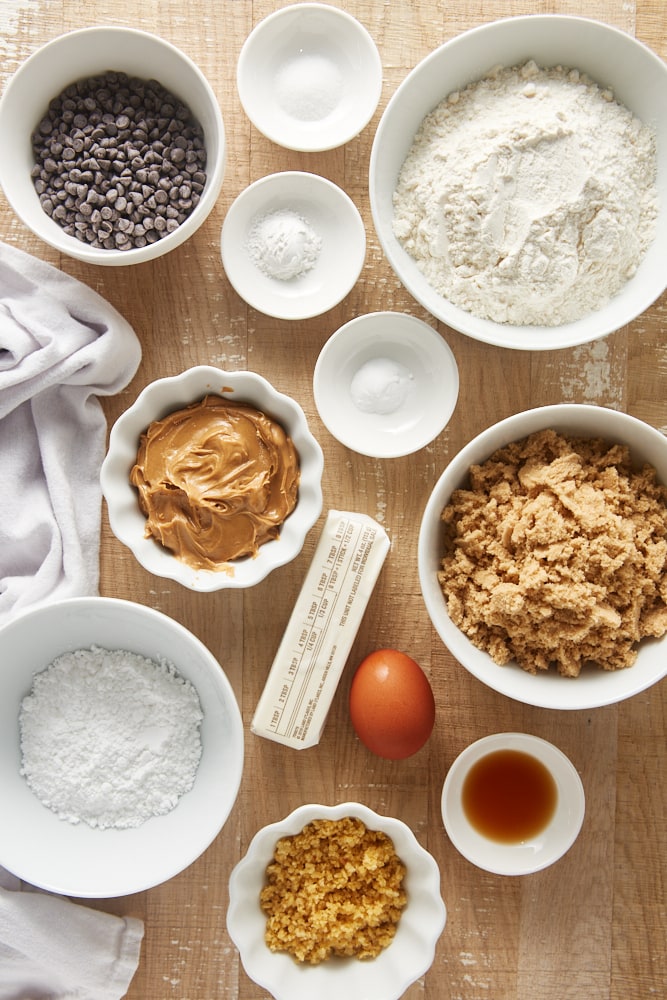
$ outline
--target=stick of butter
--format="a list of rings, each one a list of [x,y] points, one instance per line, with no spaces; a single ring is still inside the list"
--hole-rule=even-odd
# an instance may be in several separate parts
[[[381,525],[367,515],[331,510],[328,515],[299,595],[271,668],[251,724],[252,733],[297,749],[305,749],[319,742],[334,695],[369,600],[390,546],[389,538]]]

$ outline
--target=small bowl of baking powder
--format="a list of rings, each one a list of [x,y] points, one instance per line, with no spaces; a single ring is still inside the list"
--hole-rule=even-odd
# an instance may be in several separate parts
[[[364,225],[356,205],[342,189],[327,179],[309,172],[286,171],[268,175],[253,183],[238,196],[227,213],[221,232],[221,252],[224,269],[232,286],[247,303],[267,315],[282,319],[306,319],[321,314],[337,305],[352,289],[362,269],[366,251],[366,237]]]
[[[237,83],[240,100],[249,118],[259,131],[274,142],[287,148],[309,152],[327,150],[343,145],[361,132],[376,111],[382,88],[382,62],[377,48],[367,29],[349,13],[330,4],[302,3],[276,10],[257,24],[242,47],[237,68]]]
[[[416,317],[398,312],[378,312],[357,317],[339,328],[324,345],[315,366],[313,382],[315,402],[322,421],[337,440],[358,453],[377,458],[394,458],[413,453],[428,444],[445,428],[453,413],[458,399],[459,377],[456,360],[448,344],[434,328]]]
[[[0,628],[1,687],[0,708],[0,777],[6,821],[0,824],[0,865],[32,885],[67,896],[102,898],[137,893],[167,880],[194,862],[220,832],[236,800],[243,769],[243,725],[233,689],[220,664],[198,638],[170,617],[135,602],[103,597],[64,599],[27,612]]]
[[[589,19],[556,15],[530,15],[496,21],[456,36],[424,58],[401,83],[382,114],[371,152],[369,186],[373,220],[382,247],[397,276],[418,302],[446,325],[478,340],[512,349],[551,350],[592,342],[633,321],[661,295],[667,283],[667,66],[660,58],[626,32]]]

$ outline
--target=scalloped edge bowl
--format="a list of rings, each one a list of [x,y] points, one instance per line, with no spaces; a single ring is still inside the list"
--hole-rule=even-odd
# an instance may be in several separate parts
[[[7,820],[0,825],[0,864],[25,881],[48,891],[83,898],[107,898],[142,892],[175,876],[195,861],[218,835],[233,809],[242,778],[244,757],[244,735],[241,715],[232,686],[220,663],[194,634],[166,614],[133,601],[96,596],[59,600],[26,612],[0,628],[0,783]],[[30,692],[34,673],[45,669],[62,653],[95,645],[110,649],[125,649],[157,661],[164,658],[196,688],[204,715],[201,727],[202,754],[193,786],[167,814],[153,817],[134,829],[101,829],[62,820],[39,801],[19,772],[20,754],[19,712],[22,700]]]
[[[134,403],[118,418],[111,429],[107,453],[101,467],[100,480],[107,507],[111,529],[117,538],[130,549],[143,567],[157,576],[171,579],[194,591],[209,592],[227,588],[253,587],[275,569],[291,561],[300,553],[308,533],[318,519],[322,509],[322,492],[323,452],[309,429],[306,417],[300,405],[290,397],[278,391],[261,375],[250,371],[225,371],[212,366],[194,366],[179,375],[162,378],[150,383],[142,390]],[[299,455],[301,475],[297,505],[282,525],[279,537],[261,546],[258,555],[230,562],[227,569],[216,571],[194,569],[178,559],[153,539],[145,537],[145,518],[139,507],[137,492],[130,482],[130,472],[136,458],[140,435],[152,421],[202,398],[208,394],[216,394],[250,403],[277,420],[291,437]]]
[[[440,873],[436,861],[418,842],[409,827],[400,820],[379,815],[361,803],[347,802],[332,806],[312,804],[302,805],[281,821],[268,825],[255,834],[243,859],[237,863],[230,876],[227,927],[248,976],[277,1000],[338,1000],[345,996],[370,1000],[397,1000],[407,988],[428,970],[433,962],[436,944],[446,924],[446,908],[440,894]],[[276,842],[282,837],[297,834],[314,818],[340,819],[348,816],[359,817],[369,829],[381,830],[392,838],[396,851],[407,867],[405,883],[408,899],[392,943],[373,960],[364,963],[354,959],[333,960],[313,966],[299,964],[288,954],[271,952],[264,940],[266,919],[260,908],[259,895],[264,882],[266,867],[272,858]]]

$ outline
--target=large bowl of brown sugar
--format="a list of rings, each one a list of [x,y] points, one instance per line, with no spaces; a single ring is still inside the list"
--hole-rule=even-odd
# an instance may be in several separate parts
[[[656,54],[625,32],[591,19],[554,15],[531,15],[497,20],[454,37],[426,56],[399,85],[382,115],[372,147],[369,182],[372,214],[379,241],[398,278],[421,305],[450,327],[483,342],[512,349],[553,350],[591,342],[633,321],[660,296],[666,287],[667,218],[667,66]]]
[[[33,53],[12,76],[0,101],[0,184],[15,213],[40,239],[63,253],[97,265],[128,265],[154,259],[177,247],[194,234],[211,212],[220,190],[225,170],[226,148],[222,114],[210,84],[193,61],[169,42],[147,32],[119,26],[96,26],[60,35]]]
[[[418,555],[421,588],[432,623],[449,651],[472,675],[499,693],[530,705],[556,709],[588,709],[622,701],[652,686],[667,675],[667,438],[651,426],[623,412],[592,405],[558,404],[517,413],[482,431],[452,459],[439,478],[426,505],[419,534]]]

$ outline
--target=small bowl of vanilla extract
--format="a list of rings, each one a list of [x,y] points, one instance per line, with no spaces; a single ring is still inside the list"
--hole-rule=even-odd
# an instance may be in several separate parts
[[[523,733],[496,733],[476,741],[460,753],[448,771],[443,787],[441,805],[444,826],[452,843],[465,858],[481,869],[500,875],[525,875],[544,869],[559,860],[574,844],[582,826],[585,812],[585,796],[582,781],[574,765],[562,751],[541,737]]]

